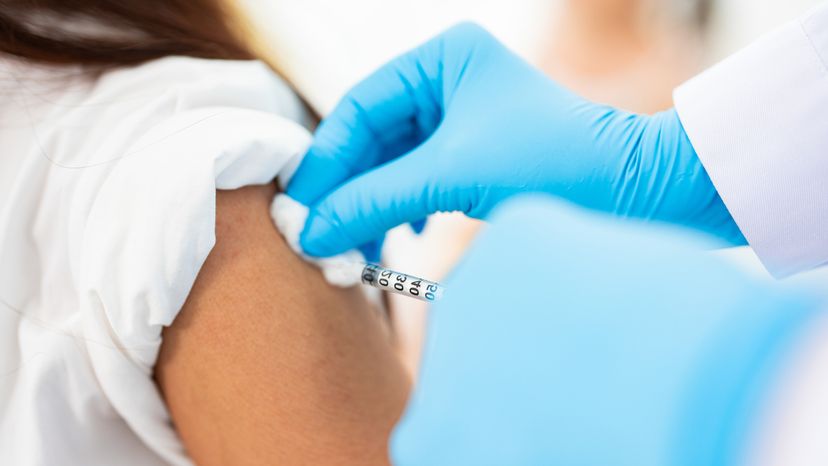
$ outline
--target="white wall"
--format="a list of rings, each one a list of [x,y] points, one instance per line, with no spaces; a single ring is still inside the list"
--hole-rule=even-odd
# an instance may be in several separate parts
[[[343,92],[361,77],[392,57],[422,42],[458,21],[473,20],[488,28],[511,47],[529,59],[535,59],[540,51],[541,41],[561,0],[238,0],[248,9],[278,56],[284,72],[318,111],[324,114],[331,109]],[[709,44],[708,62],[712,63],[735,51],[760,35],[808,10],[821,0],[717,0]]]
[[[253,14],[253,18],[274,49],[284,73],[314,106],[323,113],[328,112],[345,90],[373,69],[394,56],[422,42],[455,23],[464,20],[473,20],[482,24],[524,56],[534,56],[553,1],[533,0],[258,0],[240,0]]]

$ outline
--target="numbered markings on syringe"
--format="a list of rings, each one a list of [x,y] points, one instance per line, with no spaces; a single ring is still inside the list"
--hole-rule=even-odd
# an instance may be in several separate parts
[[[423,296],[422,297],[429,301],[434,301],[439,297],[440,289],[439,285],[433,282],[414,277],[408,276],[409,281],[405,291],[412,296],[417,297]]]
[[[362,275],[362,282],[392,293],[404,295],[426,301],[433,301],[437,300],[441,297],[443,289],[440,285],[434,282],[380,267],[375,265],[369,265],[364,268]]]
[[[400,273],[388,270],[384,270],[380,274],[378,281],[379,286],[399,294],[407,294],[411,296],[430,301],[434,301],[437,297],[439,286],[435,283],[415,277]]]

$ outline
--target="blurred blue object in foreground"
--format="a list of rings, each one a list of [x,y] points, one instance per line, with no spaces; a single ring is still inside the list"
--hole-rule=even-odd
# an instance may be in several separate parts
[[[816,312],[816,300],[756,283],[702,251],[710,247],[705,240],[679,230],[607,218],[546,199],[524,198],[499,209],[469,255],[447,283],[451,291],[432,312],[420,382],[392,440],[392,457],[396,465],[575,465],[614,466],[729,465],[739,463],[754,415],[792,343]]]

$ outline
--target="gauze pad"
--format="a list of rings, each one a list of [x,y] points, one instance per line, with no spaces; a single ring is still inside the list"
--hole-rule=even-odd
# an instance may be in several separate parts
[[[351,250],[338,255],[326,258],[316,258],[305,255],[299,243],[299,239],[309,213],[309,208],[288,196],[280,193],[276,195],[271,205],[270,214],[277,228],[283,236],[290,247],[298,254],[306,260],[314,264],[321,269],[327,282],[338,287],[350,287],[360,283],[361,279],[361,272],[365,264],[365,256],[357,250]]]

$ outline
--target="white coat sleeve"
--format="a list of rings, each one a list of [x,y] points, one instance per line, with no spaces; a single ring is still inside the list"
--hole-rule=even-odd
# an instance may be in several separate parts
[[[673,97],[679,117],[706,170],[738,226],[767,269],[775,276],[780,277],[828,264],[828,66],[828,3],[771,33],[676,89]]]

